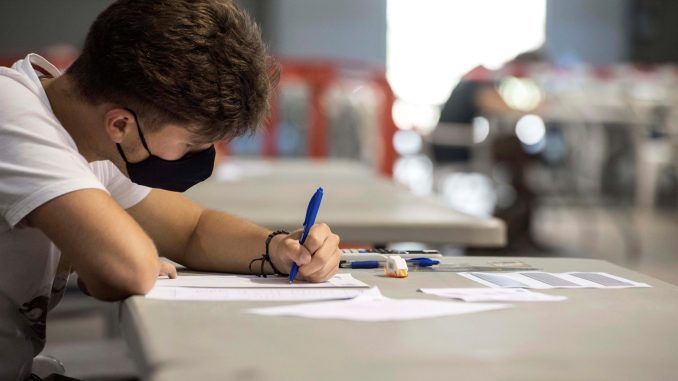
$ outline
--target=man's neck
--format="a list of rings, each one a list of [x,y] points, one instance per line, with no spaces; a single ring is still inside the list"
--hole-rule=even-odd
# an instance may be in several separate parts
[[[107,139],[103,126],[103,113],[102,106],[94,106],[83,100],[79,95],[69,75],[63,75],[57,78],[43,80],[42,83],[54,113],[58,120],[74,140],[78,150],[89,162],[100,160],[112,160],[115,146]]]

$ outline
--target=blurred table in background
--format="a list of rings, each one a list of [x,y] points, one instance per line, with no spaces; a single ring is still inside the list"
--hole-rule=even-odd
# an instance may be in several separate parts
[[[317,221],[326,223],[341,237],[343,242],[384,244],[395,242],[418,242],[436,244],[453,244],[470,247],[497,247],[505,244],[505,227],[502,221],[492,218],[479,218],[456,212],[434,198],[416,196],[356,162],[335,160],[286,159],[282,160],[245,160],[228,158],[217,167],[212,178],[194,187],[186,193],[188,197],[206,207],[242,217],[260,225],[273,229],[295,230],[301,227],[308,202],[317,187],[323,187],[325,192]]]

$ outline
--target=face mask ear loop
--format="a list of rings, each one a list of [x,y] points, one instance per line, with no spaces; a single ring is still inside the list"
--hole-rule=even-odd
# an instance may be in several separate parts
[[[121,145],[118,143],[116,143],[116,146],[125,163],[128,164],[130,164],[129,163],[123,150],[122,149]]]
[[[134,117],[138,132],[139,132],[139,136],[143,146],[147,151],[150,155],[153,155],[147,145],[146,141],[142,132],[138,118],[136,114],[133,110],[127,108],[123,108],[127,111],[130,112],[133,116]]]

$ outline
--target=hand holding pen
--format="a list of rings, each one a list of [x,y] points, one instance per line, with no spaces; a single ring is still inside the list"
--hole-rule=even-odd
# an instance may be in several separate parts
[[[341,253],[338,247],[339,243],[339,236],[333,233],[328,225],[323,223],[315,223],[315,217],[319,209],[323,191],[320,187],[314,195],[307,208],[303,228],[296,231],[287,236],[271,241],[271,258],[279,269],[290,274],[290,282],[299,279],[311,282],[323,282],[335,275],[338,269]]]
[[[309,203],[306,211],[305,218],[303,224],[303,230],[302,235],[299,240],[299,242],[302,246],[304,244],[307,238],[311,228],[315,224],[315,220],[322,200],[323,194],[323,190],[321,186],[314,194],[311,199]],[[295,279],[297,275],[298,271],[298,266],[296,262],[292,264],[291,269],[289,275],[289,283],[292,283]]]

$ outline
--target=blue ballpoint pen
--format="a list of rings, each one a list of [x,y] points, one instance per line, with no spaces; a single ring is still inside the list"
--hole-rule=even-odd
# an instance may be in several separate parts
[[[370,269],[382,267],[384,265],[384,261],[370,260],[363,261],[347,261],[340,266],[344,268],[361,269]],[[416,267],[431,267],[440,264],[440,261],[427,258],[410,258],[406,260],[407,264]]]
[[[322,199],[323,195],[323,191],[322,187],[319,187],[312,197],[308,205],[305,218],[303,225],[304,229],[301,237],[299,243],[303,245],[309,233],[310,229],[314,224]],[[298,265],[295,263],[293,263],[290,271],[289,278],[289,283],[291,283],[295,280],[298,270]]]
[[[429,267],[434,266],[440,264],[440,261],[436,260],[433,260],[429,258],[411,258],[406,260],[407,263],[418,267]]]
[[[383,262],[375,260],[368,260],[364,261],[353,261],[342,263],[341,262],[340,267],[346,268],[359,269],[371,269],[378,268],[383,266]]]

